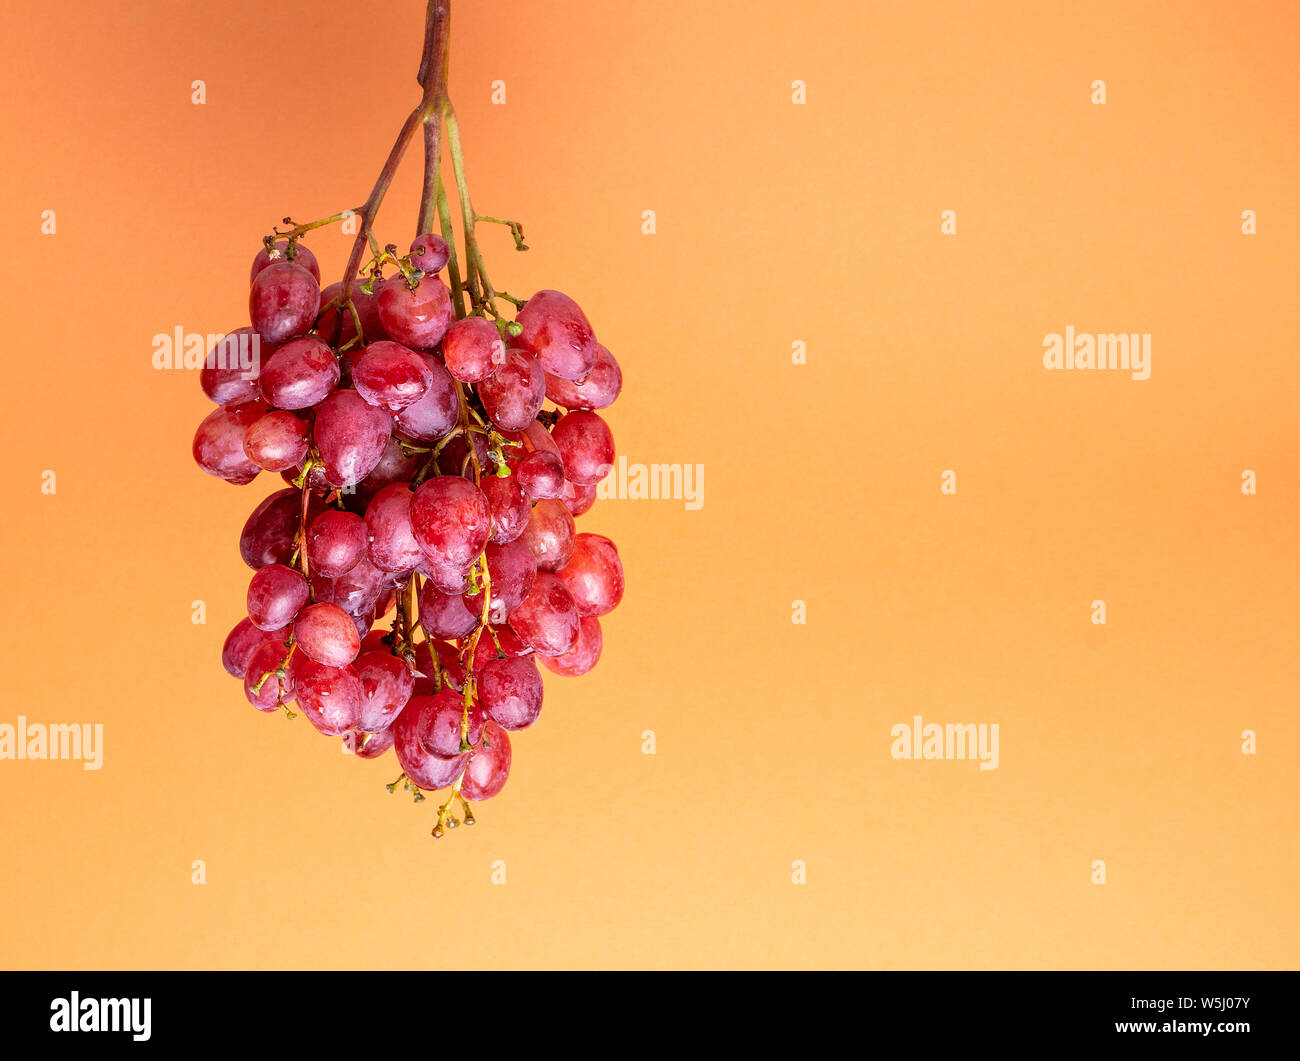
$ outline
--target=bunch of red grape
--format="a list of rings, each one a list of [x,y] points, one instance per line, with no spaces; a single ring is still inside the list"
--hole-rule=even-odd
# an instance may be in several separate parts
[[[228,335],[209,353],[200,381],[216,407],[196,430],[192,454],[205,473],[245,486],[262,471],[280,474],[288,485],[260,501],[243,527],[239,551],[254,573],[247,592],[247,612],[224,641],[223,664],[259,711],[296,708],[323,734],[342,737],[362,759],[394,750],[408,790],[451,789],[433,834],[457,823],[451,804],[459,799],[466,823],[474,822],[468,803],[500,793],[512,764],[509,733],[534,724],[543,704],[542,666],[560,675],[583,675],[595,665],[603,648],[600,621],[624,596],[624,571],[612,540],[575,531],[575,518],[589,509],[615,455],[611,431],[598,413],[618,397],[622,373],[577,304],[559,291],[541,290],[521,305],[513,322],[478,308],[459,319],[441,274],[451,249],[439,235],[420,235],[401,258],[391,245],[358,278],[321,289],[313,254],[294,237],[268,237],[252,265],[249,327]],[[252,368],[238,354],[252,347],[259,353]]]

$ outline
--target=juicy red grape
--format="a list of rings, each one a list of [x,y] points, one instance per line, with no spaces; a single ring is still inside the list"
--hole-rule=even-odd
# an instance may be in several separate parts
[[[273,711],[282,704],[291,701],[295,694],[295,670],[292,659],[286,667],[285,662],[289,656],[289,648],[286,641],[278,639],[263,641],[250,657],[244,676],[244,691],[249,702],[260,711]],[[275,673],[283,667],[285,674],[281,677]]]
[[[519,541],[500,545],[490,542],[485,548],[491,582],[491,597],[488,614],[490,622],[501,625],[530,592],[537,573],[536,560],[527,545]],[[482,592],[474,594],[465,594],[465,606],[475,615],[482,614]]]
[[[287,470],[300,464],[306,456],[308,448],[306,424],[290,411],[273,411],[262,416],[247,429],[243,442],[246,456],[264,470],[275,472]]]
[[[268,410],[265,404],[257,400],[220,406],[206,416],[200,424],[194,437],[192,450],[195,461],[207,473],[236,485],[245,485],[251,482],[261,469],[247,455],[244,449],[244,440],[247,429]]]
[[[340,369],[337,359],[329,346],[314,336],[303,336],[280,345],[262,368],[260,379],[261,394],[268,404],[279,409],[303,410],[317,405],[336,388],[340,380]]]
[[[484,726],[482,742],[475,749],[465,770],[461,792],[465,799],[472,801],[486,800],[498,794],[504,786],[508,777],[512,755],[510,741],[504,729],[494,722],[488,721]]]
[[[317,450],[324,464],[326,478],[331,485],[338,487],[354,486],[373,470],[381,458],[390,435],[391,419],[388,413],[367,402],[353,389],[336,390],[320,404],[317,410],[313,434]]]
[[[468,566],[482,551],[488,539],[490,529],[491,513],[488,501],[479,488],[466,479],[453,476],[440,476],[423,483],[416,491],[411,504],[410,517],[416,541],[431,559],[443,565],[455,568]]]
[[[414,267],[429,275],[435,274],[445,267],[450,258],[450,246],[441,236],[434,234],[424,234],[417,237],[410,245],[409,258]]]
[[[494,424],[503,430],[518,431],[531,424],[545,401],[545,380],[543,371],[535,358],[522,350],[508,350],[505,362],[490,376],[480,382],[477,389],[485,411]]]
[[[433,372],[424,358],[409,348],[389,340],[371,343],[355,361],[352,370],[353,385],[361,396],[373,404],[392,412],[397,412],[419,401],[433,384]]]
[[[222,664],[227,673],[234,677],[243,678],[253,654],[265,640],[285,640],[289,632],[287,628],[269,632],[259,630],[246,618],[242,618],[231,631],[223,644],[222,653]]]
[[[309,600],[309,589],[307,581],[300,572],[281,564],[275,563],[261,568],[254,573],[247,592],[247,606],[248,616],[253,625],[263,630],[272,631],[289,624]]]
[[[453,759],[441,759],[429,753],[420,743],[419,734],[425,716],[433,711],[434,697],[417,695],[412,697],[391,727],[394,737],[393,749],[402,769],[413,783],[423,789],[434,790],[450,786],[461,773],[468,760],[468,753],[462,754]]]
[[[527,728],[535,722],[540,713],[543,697],[543,682],[535,662],[530,656],[492,660],[484,666],[479,675],[478,690],[485,715],[505,729],[513,731]]]
[[[385,486],[395,482],[413,480],[423,463],[426,455],[418,453],[409,453],[404,450],[399,439],[395,437],[390,437],[376,466],[362,481],[358,488],[365,488],[376,493]]]
[[[308,270],[318,284],[321,276],[318,262],[310,249],[300,243],[295,242],[292,257],[288,253],[288,240],[277,240],[274,245],[274,256],[269,252],[265,245],[261,248],[253,261],[249,279],[251,285],[259,273],[274,261],[288,260]]]
[[[434,348],[442,338],[453,316],[449,290],[437,277],[430,276],[421,279],[413,292],[399,273],[385,280],[379,290],[378,301],[380,318],[388,335],[407,346],[426,350]]]
[[[330,509],[320,514],[309,524],[306,541],[308,565],[312,575],[335,579],[351,570],[366,553],[368,544],[368,534],[365,522],[358,514],[335,509]]]
[[[453,567],[431,559],[426,555],[424,562],[418,568],[419,573],[425,576],[439,591],[446,593],[463,594],[468,588],[469,564],[461,568]]]
[[[487,378],[506,360],[506,347],[495,325],[482,317],[468,317],[450,324],[441,342],[446,368],[454,378],[466,383],[476,383]]]
[[[605,422],[595,413],[581,410],[568,413],[555,425],[552,435],[563,460],[566,478],[577,484],[588,485],[598,483],[612,468],[615,456],[613,436]]]
[[[532,508],[529,520],[519,539],[529,547],[536,559],[539,569],[556,572],[567,564],[572,554],[575,538],[575,526],[573,518],[565,505],[559,500],[546,500],[536,503]]]
[[[294,661],[296,702],[313,726],[324,735],[340,735],[354,728],[359,721],[363,697],[360,680],[352,666],[336,667],[322,664],[300,655]]]
[[[523,532],[529,521],[531,511],[527,497],[523,493],[516,476],[505,477],[490,476],[480,482],[480,490],[488,501],[491,515],[491,540],[500,544],[516,540]]]
[[[461,753],[461,728],[464,711],[462,696],[453,691],[445,689],[433,697],[431,702],[423,712],[419,732],[420,744],[428,753],[444,760],[457,758]],[[472,745],[477,744],[481,736],[485,716],[480,705],[474,704],[469,711],[466,740]]]
[[[521,488],[528,497],[535,500],[553,499],[560,496],[564,482],[564,466],[561,457],[551,452],[536,451],[529,453],[520,460],[514,470]]]
[[[276,261],[269,264],[258,273],[252,284],[248,301],[251,324],[266,342],[282,343],[309,330],[316,318],[320,302],[320,291],[317,279],[304,266],[288,261]]]
[[[456,423],[459,415],[459,398],[455,383],[445,368],[433,355],[421,352],[420,356],[428,371],[429,385],[421,397],[415,402],[399,411],[394,418],[396,430],[405,437],[422,442],[436,441],[446,435]]]
[[[571,381],[547,373],[546,380],[546,396],[557,405],[571,410],[595,410],[604,408],[612,404],[620,394],[622,383],[621,369],[611,353],[602,345],[598,343],[595,361],[588,375],[580,381]]]
[[[561,581],[550,571],[539,571],[529,594],[510,616],[509,624],[522,641],[537,652],[553,656],[561,655],[572,648],[578,637],[580,617],[572,597]]]
[[[294,631],[299,649],[316,662],[332,667],[341,668],[353,662],[357,657],[360,648],[361,636],[353,619],[334,603],[317,603],[302,608],[294,622]]]
[[[369,541],[369,554],[373,563],[383,570],[394,572],[409,572],[423,560],[424,554],[413,534],[411,523],[412,493],[407,483],[395,483],[381,489],[367,506],[365,520]]]
[[[376,759],[393,747],[394,739],[391,727],[375,732],[366,731],[359,727],[351,736],[353,741],[351,746],[353,751],[358,757],[366,759]],[[344,735],[344,741],[348,740],[350,735]]]
[[[535,653],[538,660],[552,672],[565,676],[581,676],[591,670],[599,659],[603,644],[603,636],[598,619],[592,616],[586,616],[580,619],[578,639],[572,648],[567,652],[557,656],[549,656],[539,653]]]
[[[455,639],[469,635],[477,624],[479,616],[469,609],[461,593],[443,593],[430,581],[425,581],[420,588],[418,598],[419,622],[430,638]]]
[[[206,396],[218,404],[232,405],[256,399],[259,395],[258,378],[262,362],[274,352],[275,347],[262,343],[254,328],[242,327],[228,334],[216,343],[206,356],[204,366],[200,373],[200,385]]]
[[[516,319],[523,329],[516,341],[537,358],[546,372],[566,380],[580,380],[586,377],[594,365],[597,353],[597,344],[592,327],[577,303],[568,296],[553,290],[542,290],[533,295],[519,312]]]
[[[577,517],[590,510],[597,498],[597,484],[575,485],[566,479],[561,492],[560,498],[573,516]]]
[[[369,613],[374,609],[386,589],[385,582],[387,573],[378,568],[369,560],[368,555],[362,555],[353,566],[338,578],[314,580],[318,599],[331,601],[353,616]]]
[[[609,538],[596,534],[586,532],[576,535],[571,556],[567,564],[558,572],[558,576],[572,596],[580,616],[602,616],[612,611],[622,599],[624,591],[624,573],[616,546]]]
[[[357,657],[354,667],[362,686],[363,700],[358,728],[365,732],[379,732],[389,727],[413,694],[415,676],[410,666],[404,661],[386,651],[367,651]]]
[[[242,530],[239,545],[241,556],[246,564],[255,570],[272,563],[289,564],[294,550],[294,540],[300,519],[301,497],[299,490],[288,488],[273,493],[260,502],[248,518]]]

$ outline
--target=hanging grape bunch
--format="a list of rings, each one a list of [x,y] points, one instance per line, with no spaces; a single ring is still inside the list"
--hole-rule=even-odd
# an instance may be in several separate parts
[[[469,805],[500,793],[513,761],[509,734],[534,724],[543,704],[541,666],[559,675],[582,676],[596,664],[602,649],[601,619],[622,599],[625,576],[613,541],[574,529],[615,459],[612,435],[600,413],[620,394],[621,370],[573,298],[549,289],[521,301],[492,288],[476,235],[476,223],[505,224],[519,250],[527,250],[519,224],[475,214],[469,198],[458,124],[446,92],[448,3],[432,0],[419,78],[423,91],[365,204],[320,221],[273,230],[252,263],[248,326],[230,334],[209,353],[200,384],[217,407],[200,424],[192,447],[202,470],[235,485],[249,485],[261,471],[279,475],[287,485],[259,502],[244,526],[239,551],[252,570],[246,613],[225,640],[222,662],[257,710],[304,716],[322,734],[343,738],[361,759],[379,758],[391,749],[402,772],[388,790],[447,790],[432,835],[474,819]],[[377,240],[371,226],[405,149],[418,129],[425,140],[425,178],[417,234],[406,252]],[[313,229],[352,219],[359,229],[341,281],[321,288],[319,264],[303,240]],[[457,253],[449,196],[439,174],[443,139],[449,148],[464,251]]]

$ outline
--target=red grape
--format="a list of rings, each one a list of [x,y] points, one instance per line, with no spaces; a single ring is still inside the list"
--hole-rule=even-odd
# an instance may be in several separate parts
[[[409,348],[389,340],[382,340],[368,345],[352,366],[352,382],[358,393],[369,402],[391,412],[397,412],[419,401],[433,384],[433,372],[424,358]]]
[[[552,431],[552,436],[560,451],[567,479],[577,484],[588,485],[597,483],[606,476],[613,465],[615,454],[613,437],[604,421],[596,413],[585,411],[573,411],[561,418]]]
[[[427,389],[417,401],[399,411],[394,418],[396,430],[405,437],[420,442],[436,441],[446,435],[456,423],[459,415],[459,397],[455,383],[441,363],[431,354],[419,353],[428,370],[430,381]]]
[[[424,717],[432,708],[434,697],[414,695],[392,725],[394,740],[393,749],[404,772],[413,783],[423,789],[434,790],[450,786],[463,771],[468,760],[468,753],[449,760],[441,759],[429,753],[420,743],[419,734]]]
[[[354,486],[373,470],[381,458],[390,435],[391,419],[388,413],[368,403],[355,390],[346,389],[336,391],[318,405],[313,434],[316,447],[324,464],[326,478],[334,487]]]
[[[496,326],[482,317],[468,317],[450,324],[442,340],[442,347],[446,368],[455,379],[470,383],[476,383],[489,377],[506,360],[506,348]]]
[[[566,565],[558,572],[558,576],[572,596],[580,616],[602,616],[613,610],[622,599],[624,591],[624,574],[617,548],[611,540],[598,534],[584,532],[576,536],[571,557]]]
[[[519,730],[532,726],[540,713],[543,697],[543,683],[535,662],[529,655],[489,661],[480,672],[478,690],[485,715],[506,730]]]
[[[441,236],[434,234],[419,235],[411,244],[409,256],[412,266],[429,275],[435,274],[445,267],[450,258],[450,246]]]
[[[450,689],[445,689],[433,697],[431,703],[423,710],[419,732],[420,744],[428,753],[442,759],[454,759],[461,754],[461,726],[464,713],[463,697]],[[479,742],[485,717],[481,707],[476,703],[469,712],[466,740],[472,745]]]
[[[536,652],[537,659],[552,672],[565,676],[580,676],[591,670],[599,659],[603,644],[603,637],[598,618],[587,616],[580,619],[578,639],[572,648],[567,652],[557,656],[549,656]]]
[[[232,405],[222,405],[210,412],[200,424],[195,434],[192,449],[194,458],[203,471],[237,485],[246,485],[253,480],[261,469],[248,457],[244,449],[244,440],[247,429],[267,411],[265,404],[255,400]]]
[[[318,336],[324,341],[344,346],[356,336],[356,323],[350,310],[341,311],[342,324],[339,335],[335,340],[334,329],[340,318],[340,306],[327,306],[332,300],[341,299],[342,283],[334,282],[321,291],[321,301],[322,309],[315,326]],[[365,294],[360,280],[352,285],[350,297],[361,323],[364,341],[370,343],[386,339],[387,335],[379,318],[377,294]],[[350,366],[350,354],[356,350],[355,346],[342,356],[349,358],[344,367]]]
[[[262,416],[247,429],[244,438],[244,449],[247,456],[264,470],[275,472],[283,471],[301,464],[307,453],[308,448],[306,424],[289,411],[273,411]]]
[[[251,579],[247,593],[247,607],[249,620],[260,629],[268,631],[275,630],[290,623],[309,600],[309,589],[307,581],[301,573],[285,565],[274,563],[258,569]]]
[[[260,711],[272,711],[293,699],[295,694],[295,669],[291,660],[282,678],[275,673],[284,665],[289,656],[289,648],[285,640],[274,639],[262,642],[249,659],[244,677],[244,691],[248,701]]]
[[[343,736],[345,741],[352,737],[352,750],[359,758],[370,759],[378,758],[394,746],[394,737],[391,727],[375,732],[366,731],[359,727],[353,734]]]
[[[562,655],[573,647],[578,637],[580,617],[572,597],[559,579],[550,571],[539,571],[529,594],[510,616],[509,624],[522,641],[539,653],[554,656]]]
[[[528,523],[519,539],[530,548],[537,560],[538,567],[543,570],[558,571],[570,560],[575,539],[575,526],[573,518],[565,505],[559,500],[543,500],[533,506]]]
[[[367,555],[362,555],[353,566],[340,576],[332,579],[313,579],[318,600],[328,600],[336,604],[351,615],[358,615],[372,611],[384,590],[385,572],[373,565]]]
[[[519,480],[520,487],[529,498],[536,500],[554,499],[560,496],[564,482],[564,465],[560,456],[554,453],[541,451],[533,451],[521,459],[515,469],[515,474]]]
[[[361,636],[353,619],[335,603],[318,603],[302,608],[294,622],[294,633],[300,650],[317,662],[332,667],[344,667],[356,659],[359,652]]]
[[[491,515],[491,540],[500,544],[516,540],[523,532],[529,521],[531,511],[528,501],[521,488],[516,476],[502,477],[491,476],[480,481],[480,489],[488,501]]]
[[[367,552],[368,534],[365,521],[354,513],[334,509],[330,509],[317,516],[309,525],[307,536],[307,553],[309,569],[314,577],[318,575],[335,579],[351,570]]]
[[[409,288],[405,279],[400,275],[395,275],[382,282],[378,296],[379,315],[388,336],[412,348],[433,349],[442,338],[453,316],[449,290],[437,277],[426,277],[419,281],[414,291]]]
[[[315,336],[303,336],[280,345],[262,368],[260,379],[261,394],[268,404],[281,409],[300,410],[316,406],[337,387],[340,380],[340,367],[331,348]]]
[[[259,395],[258,379],[261,365],[274,351],[275,347],[261,342],[254,328],[244,327],[228,334],[218,341],[208,353],[200,377],[201,388],[210,399],[219,404],[237,404],[256,399]]]
[[[478,624],[478,615],[469,609],[461,593],[442,593],[430,580],[420,587],[418,598],[419,617],[421,625],[430,638],[455,639],[468,635]]]
[[[267,640],[285,640],[289,632],[287,628],[269,632],[259,630],[246,618],[242,618],[227,636],[222,649],[222,661],[224,669],[233,677],[243,678],[247,671],[250,659],[263,642]]]
[[[512,755],[510,741],[504,729],[494,722],[488,721],[484,727],[482,741],[472,754],[464,775],[461,791],[465,799],[473,801],[486,800],[498,794],[504,786],[508,777]]]
[[[417,489],[411,504],[410,517],[416,541],[429,557],[442,565],[455,568],[468,566],[482,551],[488,539],[490,529],[491,511],[487,500],[479,488],[466,479],[452,476],[440,476],[425,482]]]
[[[336,667],[323,664],[299,655],[294,661],[296,702],[315,728],[324,735],[340,735],[354,728],[360,719],[363,696],[360,680],[352,666]]]
[[[242,530],[239,546],[244,563],[255,570],[272,563],[290,564],[294,548],[294,540],[300,519],[301,497],[299,490],[290,488],[275,492],[260,502],[248,518]]]
[[[567,409],[586,410],[602,409],[612,404],[620,393],[622,384],[621,369],[611,353],[602,345],[598,343],[595,361],[588,375],[580,381],[574,382],[548,373],[546,377],[546,396],[554,403]]]
[[[516,609],[530,591],[537,573],[537,562],[527,545],[519,541],[500,545],[490,542],[484,549],[491,581],[491,598],[488,615],[491,623],[500,624]],[[464,601],[469,611],[476,616],[482,613],[482,593],[465,594]],[[464,636],[459,634],[446,636]]]
[[[412,532],[411,519],[412,493],[408,483],[392,483],[378,492],[367,507],[365,519],[369,540],[369,555],[376,566],[389,572],[409,572],[423,560],[424,555]]]
[[[354,667],[362,686],[363,698],[359,729],[366,732],[377,732],[388,728],[413,694],[415,676],[410,666],[404,661],[386,651],[367,651],[357,657]]]
[[[566,380],[580,380],[586,377],[595,363],[597,344],[592,327],[580,308],[570,297],[554,290],[542,290],[533,295],[517,315],[517,321],[523,329],[516,342],[537,357],[546,372]]]
[[[320,291],[317,279],[303,266],[287,261],[277,261],[269,264],[256,275],[250,291],[249,308],[251,323],[263,340],[273,343],[281,343],[307,332],[315,321],[320,303]]]
[[[590,510],[597,498],[597,484],[580,485],[574,484],[566,479],[561,492],[560,498],[573,516],[577,517]]]
[[[494,424],[503,430],[519,431],[532,422],[541,409],[545,399],[545,376],[536,359],[522,350],[508,350],[504,363],[490,376],[478,384],[478,392],[485,411]]]

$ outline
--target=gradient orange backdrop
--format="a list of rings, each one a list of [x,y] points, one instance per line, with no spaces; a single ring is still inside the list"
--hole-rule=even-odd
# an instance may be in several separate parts
[[[484,233],[492,278],[512,294],[556,286],[578,298],[625,369],[625,392],[608,419],[631,461],[703,463],[706,502],[604,500],[579,523],[618,541],[629,581],[596,670],[580,681],[549,676],[542,721],[517,739],[510,783],[469,829],[432,841],[432,805],[385,793],[397,765],[349,759],[305,723],[253,712],[218,661],[249,579],[235,546],[245,515],[279,480],[236,490],[197,471],[188,447],[206,404],[194,373],[152,369],[155,333],[227,331],[245,323],[248,262],[272,223],[321,217],[362,201],[416,92],[423,5],[234,0],[217,3],[10,3],[3,19],[4,391],[0,430],[7,500],[1,535],[5,721],[103,722],[105,766],[0,761],[0,963],[7,967],[497,968],[646,967],[1293,967],[1296,962],[1297,547],[1298,88],[1292,3],[1051,3],[454,2],[451,76],[477,208],[523,221],[531,251],[516,255],[503,229]],[[913,717],[1000,724],[1001,767],[893,761],[889,727]],[[1043,371],[1042,338],[1065,329],[1152,333],[1152,378]],[[413,235],[420,164],[413,154],[381,215],[380,236],[402,244]],[[330,275],[341,272],[346,239],[333,230],[308,240]],[[957,471],[958,495],[940,495],[943,470]],[[956,211],[957,235],[940,235],[941,211]],[[1242,495],[1242,470],[1258,473],[1258,496]],[[1257,212],[1258,235],[1241,234],[1242,210]],[[1107,601],[1108,625],[1089,621],[1093,600]],[[1258,733],[1258,755],[1241,754],[1242,731]]]

